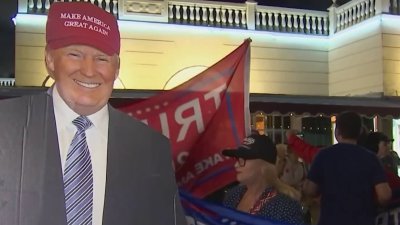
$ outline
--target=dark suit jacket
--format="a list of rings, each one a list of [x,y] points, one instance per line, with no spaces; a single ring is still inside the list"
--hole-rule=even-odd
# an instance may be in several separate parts
[[[62,171],[61,167],[57,134],[52,99],[48,94],[28,96],[0,101],[0,224],[9,225],[65,225],[66,221]],[[182,210],[177,192],[172,166],[171,154],[167,138],[149,128],[144,124],[109,106],[109,126],[107,164],[107,174],[103,221],[103,225],[162,225],[185,224]]]

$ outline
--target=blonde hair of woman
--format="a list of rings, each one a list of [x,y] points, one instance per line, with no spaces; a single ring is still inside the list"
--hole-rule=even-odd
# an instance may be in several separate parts
[[[280,180],[278,176],[277,167],[274,165],[267,162],[260,160],[261,161],[262,161],[261,168],[260,166],[262,176],[265,177],[266,182],[273,187],[279,192],[289,196],[290,197],[298,201],[302,200],[301,199],[301,193],[297,190],[289,185],[286,184]]]

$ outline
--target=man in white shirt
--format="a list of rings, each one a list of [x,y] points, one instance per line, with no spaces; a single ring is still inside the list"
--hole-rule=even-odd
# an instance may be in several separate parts
[[[78,224],[111,225],[137,224],[141,225],[174,224],[185,224],[184,217],[177,194],[177,189],[172,168],[171,152],[168,139],[139,121],[137,121],[107,104],[113,88],[113,84],[119,72],[120,35],[115,17],[91,3],[81,2],[54,2],[50,7],[46,29],[46,43],[45,60],[48,73],[55,81],[54,86],[45,94],[0,101],[0,124],[4,130],[0,137],[0,224],[14,225],[63,225]],[[85,172],[84,180],[76,179],[71,191],[67,191],[66,171],[70,171],[70,165],[78,165],[77,161],[70,161],[76,149],[81,149],[87,160],[71,177],[79,177]],[[81,132],[72,122],[79,117],[89,121],[90,126]],[[67,195],[75,196],[72,201]],[[81,160],[81,154],[75,160]]]

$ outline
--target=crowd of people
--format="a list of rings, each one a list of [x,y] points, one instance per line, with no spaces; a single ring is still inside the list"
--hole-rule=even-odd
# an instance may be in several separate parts
[[[14,190],[3,189],[0,196],[3,204],[0,213],[3,224],[119,224],[186,224],[179,198],[171,164],[170,145],[167,138],[149,128],[139,121],[111,107],[108,103],[120,65],[120,35],[117,21],[114,16],[89,3],[67,2],[54,2],[49,10],[46,28],[45,67],[55,82],[48,92],[35,96],[28,96],[2,101],[0,105],[0,124],[10,132],[0,137],[2,151],[0,161],[1,181],[9,187],[19,187]],[[360,116],[352,112],[344,112],[337,117],[335,134],[338,144],[321,149],[308,144],[296,135],[296,130],[287,131],[287,145],[277,145],[267,136],[255,133],[244,139],[243,143],[238,149],[225,149],[222,154],[236,159],[237,183],[226,191],[222,204],[228,207],[285,224],[356,225],[373,225],[377,211],[390,204],[397,204],[400,181],[397,171],[400,159],[390,148],[392,140],[380,132],[367,133],[363,128]],[[98,32],[98,26],[104,27],[108,32]],[[131,149],[124,146],[136,146]],[[95,22],[88,18],[96,18]]]
[[[351,224],[374,225],[376,214],[392,205],[396,205],[399,199],[400,181],[397,171],[399,164],[399,156],[390,148],[393,140],[381,132],[368,132],[362,125],[361,117],[353,112],[344,112],[338,116],[336,121],[335,136],[338,143],[324,148],[319,148],[308,143],[297,135],[299,131],[293,130],[286,131],[286,144],[276,144],[267,136],[254,133],[245,139],[239,148],[224,150],[222,154],[236,159],[237,183],[225,191],[222,204],[231,208],[285,224],[318,224],[322,225],[337,224]]]

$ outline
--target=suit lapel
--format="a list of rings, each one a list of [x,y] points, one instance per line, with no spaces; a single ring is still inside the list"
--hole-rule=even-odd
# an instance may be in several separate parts
[[[21,185],[26,191],[22,191],[21,206],[24,215],[29,215],[22,218],[21,224],[62,225],[66,224],[65,205],[63,183],[56,126],[55,121],[52,98],[46,94],[32,97],[28,112],[30,118],[27,120],[24,155],[23,160],[23,175]]]
[[[107,168],[106,187],[104,207],[103,216],[103,225],[124,224],[122,221],[124,220],[122,215],[116,215],[119,213],[115,213],[117,208],[122,206],[117,203],[121,201],[120,198],[120,192],[119,188],[123,188],[118,184],[119,177],[124,177],[123,172],[118,169],[118,163],[124,159],[117,158],[121,155],[116,152],[123,148],[120,144],[124,144],[117,141],[115,136],[118,132],[115,124],[118,124],[118,119],[115,114],[113,108],[109,107],[109,130],[108,134],[107,155]]]
[[[140,163],[140,159],[132,147],[134,144],[139,142],[134,136],[134,132],[135,128],[128,126],[133,129],[127,130],[125,125],[128,122],[122,113],[109,106],[109,128],[107,152],[107,173],[105,199],[103,217],[103,225],[128,225],[139,222],[139,224],[145,225],[145,223],[140,223],[142,217],[149,217],[139,210],[142,208],[143,202],[138,199],[137,195],[143,191],[143,183],[140,181],[146,174],[136,168]]]
[[[47,120],[48,118],[45,134],[46,144],[46,151],[45,176],[44,187],[46,195],[44,199],[44,212],[47,212],[43,216],[44,224],[58,224],[62,225],[66,224],[66,211],[65,207],[64,186],[61,164],[60,152],[59,148],[58,139],[52,98],[48,96],[47,101]]]
[[[107,173],[105,199],[103,217],[103,225],[130,225],[134,224],[147,225],[170,224],[176,224],[173,209],[173,197],[176,191],[171,169],[171,162],[168,158],[170,153],[160,151],[168,148],[169,143],[167,139],[161,138],[159,134],[145,127],[145,125],[139,121],[135,121],[125,114],[109,106],[109,128],[107,152]],[[178,219],[183,221],[183,217],[178,217]]]

